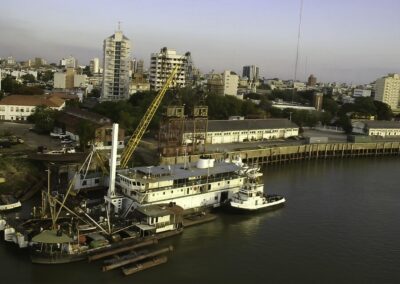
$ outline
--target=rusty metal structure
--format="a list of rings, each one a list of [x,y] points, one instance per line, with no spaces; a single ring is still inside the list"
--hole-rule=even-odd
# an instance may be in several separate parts
[[[202,153],[205,151],[205,145],[208,123],[208,107],[203,105],[199,106],[194,106],[193,111],[190,117],[187,117],[184,112],[184,106],[169,106],[165,109],[162,120],[160,124],[159,137],[159,152],[161,156],[168,157]]]

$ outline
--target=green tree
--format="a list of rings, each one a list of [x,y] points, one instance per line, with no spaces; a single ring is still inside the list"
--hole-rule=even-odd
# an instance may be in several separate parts
[[[334,116],[337,114],[339,107],[336,101],[329,97],[325,97],[325,95],[323,98],[322,109]]]
[[[7,93],[15,93],[15,91],[21,87],[21,84],[16,81],[11,75],[7,75],[1,82],[2,90]]]
[[[393,117],[393,113],[390,106],[388,104],[378,101],[373,101],[374,105],[376,109],[377,119],[380,120],[391,120]]]
[[[96,88],[91,89],[93,90],[88,94],[88,97],[92,97],[99,98],[101,94],[100,89]]]
[[[35,108],[35,112],[30,116],[29,115],[29,120],[35,124],[35,128],[38,132],[43,133],[49,133],[52,129],[53,131],[56,115],[56,111],[50,108],[45,105],[40,105]]]
[[[373,99],[370,97],[359,97],[361,98],[356,98],[354,105],[355,107],[355,111],[360,114],[365,115],[376,115],[376,108]]]
[[[38,75],[38,79],[44,82],[52,81],[54,76],[53,71],[51,70],[47,70],[43,72],[40,72]]]
[[[81,146],[82,151],[85,151],[88,144],[90,142],[95,138],[95,129],[94,125],[90,122],[85,120],[82,120],[79,124],[77,131],[79,138],[80,148]]]
[[[23,85],[21,86],[13,92],[14,94],[23,95],[42,95],[44,94],[44,90],[41,88],[37,86],[25,86]]]
[[[322,124],[323,125],[328,125],[330,124],[333,117],[333,115],[329,112],[319,112],[319,120]]]
[[[75,100],[75,99],[73,100],[67,100],[66,102],[66,106],[70,107],[79,108],[80,108],[82,104],[78,101],[80,100]]]
[[[90,66],[85,66],[85,67],[82,71],[82,73],[88,76],[89,77],[93,76],[92,75],[92,74],[90,70]]]
[[[22,81],[23,79],[24,84],[29,83],[34,83],[36,81],[35,77],[31,74],[25,74],[21,76]]]
[[[337,124],[341,127],[342,127],[344,131],[348,134],[352,132],[352,127],[350,118],[346,115],[341,115],[343,116],[340,116],[338,121]]]

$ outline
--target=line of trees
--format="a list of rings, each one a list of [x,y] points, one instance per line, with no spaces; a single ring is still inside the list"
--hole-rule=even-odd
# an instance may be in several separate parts
[[[150,130],[157,131],[164,107],[170,105],[185,105],[185,114],[190,115],[195,105],[207,105],[208,109],[209,119],[226,119],[230,116],[244,116],[248,118],[286,118],[291,120],[301,127],[313,127],[319,124],[326,125],[333,125],[341,127],[347,132],[351,132],[351,118],[371,115],[375,116],[380,120],[390,120],[394,115],[387,104],[381,102],[375,101],[371,98],[357,98],[354,104],[345,104],[341,106],[334,100],[330,94],[324,95],[323,102],[323,112],[292,109],[280,109],[272,107],[272,100],[280,99],[298,102],[307,105],[312,105],[313,97],[313,91],[296,92],[288,91],[273,91],[269,94],[265,95],[252,93],[246,95],[244,101],[231,96],[222,96],[198,90],[186,88],[175,90],[169,90],[165,96],[149,127]],[[155,97],[157,92],[150,91],[134,94],[127,102],[104,102],[97,105],[93,110],[119,123],[129,133],[134,129]],[[257,104],[252,102],[256,100]]]

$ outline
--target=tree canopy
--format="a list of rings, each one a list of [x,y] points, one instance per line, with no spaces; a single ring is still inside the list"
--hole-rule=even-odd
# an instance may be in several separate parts
[[[29,86],[29,87],[20,83],[15,80],[12,76],[8,75],[1,82],[2,90],[7,93],[13,94],[26,95],[42,95],[44,92],[42,88],[35,86]],[[28,79],[31,76],[34,78],[31,74],[27,74],[23,76],[31,75],[27,77]]]
[[[40,105],[35,108],[35,112],[31,115],[29,116],[29,120],[35,124],[35,130],[41,133],[48,133],[53,130],[56,116],[56,111],[44,105]]]

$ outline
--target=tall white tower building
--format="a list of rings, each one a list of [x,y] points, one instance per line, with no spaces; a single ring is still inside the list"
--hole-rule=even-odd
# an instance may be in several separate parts
[[[109,101],[124,100],[129,98],[129,93],[130,75],[129,77],[130,62],[131,44],[129,39],[123,35],[122,31],[118,30],[111,36],[104,40],[103,51],[103,81],[101,99],[103,101]]]
[[[400,78],[399,74],[387,74],[389,75],[382,78],[376,80],[375,87],[375,100],[383,102],[387,104],[394,110],[399,108],[400,88]]]
[[[100,58],[93,58],[90,62],[90,72],[93,74],[98,74],[100,72],[99,59]]]
[[[160,53],[151,53],[150,70],[150,85],[151,89],[156,91],[160,90],[165,83],[175,66],[179,65],[180,67],[173,83],[174,86],[181,87],[186,87],[186,68],[187,60],[186,56],[178,55],[176,51],[177,50],[169,49],[165,47],[161,49]]]

